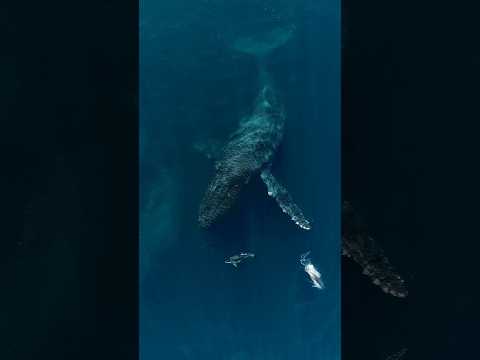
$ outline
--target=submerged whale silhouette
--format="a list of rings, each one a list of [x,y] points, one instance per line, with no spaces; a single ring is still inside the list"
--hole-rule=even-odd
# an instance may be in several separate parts
[[[268,194],[274,198],[282,209],[300,228],[308,230],[311,226],[301,210],[294,202],[286,189],[274,176],[270,170],[271,163],[283,137],[285,118],[285,112],[277,97],[272,80],[266,69],[265,62],[265,57],[275,49],[282,45],[290,39],[293,33],[293,28],[279,28],[257,37],[238,39],[233,45],[234,50],[253,55],[257,58],[259,67],[259,92],[251,115],[240,120],[237,130],[232,134],[219,155],[215,165],[216,170],[200,205],[198,220],[201,227],[208,228],[227,212],[233,205],[237,199],[240,192],[253,176],[259,175],[267,187]]]

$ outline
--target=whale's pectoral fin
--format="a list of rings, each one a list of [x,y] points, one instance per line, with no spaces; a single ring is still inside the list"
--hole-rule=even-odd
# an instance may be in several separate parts
[[[405,282],[395,270],[380,247],[366,231],[363,224],[356,214],[351,206],[348,202],[344,202],[342,212],[342,254],[352,259],[362,267],[363,273],[369,277],[375,285],[381,287],[383,291],[397,297],[407,297],[408,291]]]
[[[269,169],[264,169],[261,173],[261,178],[267,187],[268,194],[274,198],[284,213],[285,213],[301,228],[305,230],[311,229],[311,224],[305,217],[301,209],[297,206],[288,192],[284,186],[278,182]]]
[[[407,348],[403,348],[403,349],[389,356],[386,360],[399,360],[403,359],[404,355],[406,354],[408,350]]]

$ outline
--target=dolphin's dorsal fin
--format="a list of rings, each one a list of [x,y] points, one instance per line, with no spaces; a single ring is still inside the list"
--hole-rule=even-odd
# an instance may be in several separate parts
[[[267,187],[268,195],[273,197],[276,201],[284,213],[286,213],[296,225],[305,230],[311,230],[311,225],[304,215],[302,211],[296,204],[284,186],[274,177],[269,168],[265,168],[260,174],[261,178]]]

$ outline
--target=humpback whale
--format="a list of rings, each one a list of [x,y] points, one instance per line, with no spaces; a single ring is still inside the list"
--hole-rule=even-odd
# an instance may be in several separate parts
[[[198,222],[202,228],[208,228],[220,219],[234,204],[242,190],[253,176],[260,176],[266,186],[268,195],[274,198],[283,212],[287,214],[296,225],[305,230],[311,229],[311,224],[300,208],[293,200],[286,188],[278,181],[271,171],[271,166],[274,156],[282,141],[286,117],[284,109],[278,99],[271,77],[266,68],[265,58],[274,50],[286,43],[293,36],[294,28],[278,28],[259,36],[238,39],[233,45],[234,50],[255,56],[258,64],[259,84],[259,92],[256,98],[252,113],[240,120],[238,127],[231,135],[219,153],[209,152],[208,157],[216,159],[214,175],[209,184],[199,207]],[[363,224],[353,209],[350,203],[345,201],[342,207],[342,254],[352,259],[362,267],[363,273],[386,293],[398,297],[405,297],[408,293],[405,282],[396,272],[379,246],[367,233]],[[197,149],[208,149],[208,145],[197,145]]]
[[[279,101],[271,77],[266,68],[265,61],[266,56],[289,40],[293,34],[294,28],[277,28],[260,36],[249,38],[241,38],[234,42],[233,48],[237,51],[257,57],[259,80],[259,92],[256,98],[252,113],[240,120],[238,127],[231,135],[218,157],[215,166],[215,173],[200,204],[198,220],[201,227],[208,228],[227,212],[232,207],[243,188],[253,176],[260,176],[267,188],[268,195],[274,198],[282,210],[302,229],[308,230],[312,227],[301,210],[295,203],[285,187],[274,176],[271,171],[271,163],[283,137],[286,116],[283,106]]]

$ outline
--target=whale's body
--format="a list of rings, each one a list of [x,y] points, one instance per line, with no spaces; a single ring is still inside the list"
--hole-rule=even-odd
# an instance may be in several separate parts
[[[251,114],[240,120],[238,127],[231,135],[217,158],[214,175],[208,186],[200,206],[198,220],[200,226],[207,228],[211,226],[233,206],[243,188],[253,176],[260,176],[266,185],[268,194],[275,198],[280,207],[299,226],[304,229],[309,229],[310,225],[299,208],[293,201],[287,190],[280,184],[270,171],[270,167],[276,152],[281,143],[283,137],[286,114],[274,88],[272,79],[265,66],[265,56],[288,40],[292,34],[292,27],[283,29],[276,29],[260,37],[254,38],[243,38],[234,43],[234,48],[238,51],[256,56],[258,61],[259,89]]]
[[[199,222],[202,227],[209,227],[233,205],[244,185],[248,183],[251,177],[258,174],[271,163],[273,157],[282,140],[285,120],[285,113],[279,105],[271,87],[268,83],[263,85],[257,98],[253,113],[248,117],[241,120],[237,129],[230,137],[223,149],[220,157],[216,162],[214,176],[209,185],[200,206],[199,215]]]

